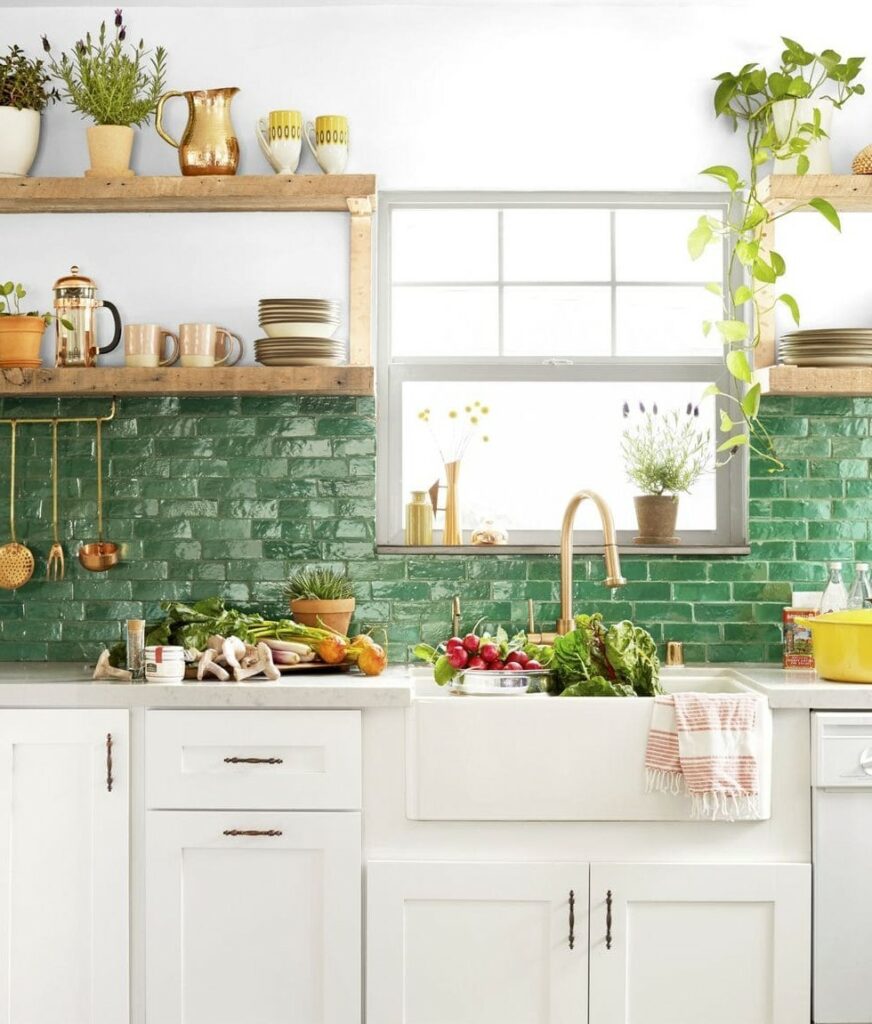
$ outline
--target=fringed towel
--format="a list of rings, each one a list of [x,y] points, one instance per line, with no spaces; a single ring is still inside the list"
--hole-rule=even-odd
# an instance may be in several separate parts
[[[731,820],[759,818],[761,735],[757,727],[763,698],[753,694],[677,693],[655,697],[645,759],[648,790],[677,794],[685,792],[692,797],[692,817]]]

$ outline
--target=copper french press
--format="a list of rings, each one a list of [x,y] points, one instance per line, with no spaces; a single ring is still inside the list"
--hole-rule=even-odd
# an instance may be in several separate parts
[[[113,351],[121,341],[122,327],[119,313],[114,303],[96,298],[97,289],[94,280],[80,274],[78,266],[72,266],[70,274],[58,279],[53,286],[56,321],[56,367],[94,367],[98,356]],[[103,306],[112,314],[114,325],[113,339],[106,345],[100,348],[97,343],[96,311]]]

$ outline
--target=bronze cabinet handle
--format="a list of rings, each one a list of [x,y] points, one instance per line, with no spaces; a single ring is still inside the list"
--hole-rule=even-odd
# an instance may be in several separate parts
[[[606,896],[606,935],[605,939],[606,945],[606,949],[610,950],[612,946],[612,891],[608,889]]]
[[[272,765],[279,764],[283,764],[283,759],[280,757],[268,757],[264,758],[256,757],[233,757],[224,757],[224,763],[231,764],[268,764]]]
[[[257,830],[253,829],[249,830],[231,829],[223,830],[223,835],[231,837],[241,836],[262,837],[277,837],[283,834],[282,830],[273,829],[265,830]]]
[[[106,783],[107,791],[111,793],[113,786],[113,777],[112,770],[113,766],[112,757],[112,751],[113,743],[111,732],[106,734]]]
[[[570,951],[574,949],[575,939],[574,928],[575,930],[575,897],[574,890],[570,890],[569,895],[569,928],[568,943]]]

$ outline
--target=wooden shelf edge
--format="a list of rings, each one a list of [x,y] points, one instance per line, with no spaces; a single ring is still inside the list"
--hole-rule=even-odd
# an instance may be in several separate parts
[[[771,209],[782,209],[798,202],[802,203],[816,197],[826,199],[839,210],[847,212],[872,212],[872,175],[808,175],[802,176],[773,174],[764,179],[760,184],[758,191],[761,201]]]
[[[371,212],[375,205],[376,177],[370,174],[346,175],[257,175],[188,177],[172,176],[113,178],[20,178],[0,179],[0,213],[175,212]]]
[[[760,383],[762,395],[819,397],[834,396],[859,397],[872,397],[872,367],[799,367],[783,365],[776,365],[755,370],[754,381]]]
[[[195,368],[173,367],[156,368],[112,367],[84,369],[78,368],[0,369],[0,397],[76,397],[191,396],[274,396],[302,394],[369,396],[374,395],[374,371],[372,367],[357,366],[317,367],[235,367]]]

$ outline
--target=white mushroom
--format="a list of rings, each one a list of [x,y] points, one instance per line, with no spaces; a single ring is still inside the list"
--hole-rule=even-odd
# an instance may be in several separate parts
[[[246,646],[240,638],[235,636],[230,636],[225,638],[222,644],[222,654],[227,665],[236,673],[241,667],[239,659],[245,656],[246,650]]]
[[[219,651],[221,650],[225,639],[219,635],[213,634],[207,640],[207,647]]]
[[[271,649],[264,643],[259,643],[256,648],[258,659],[257,663],[248,667],[234,670],[234,675],[237,681],[242,681],[250,677],[261,674],[274,681],[280,678],[281,674],[273,661]]]
[[[229,674],[220,666],[215,663],[216,652],[213,648],[209,648],[202,654],[197,671],[197,679],[202,681],[207,672],[222,681],[229,679]]]
[[[129,682],[133,679],[130,671],[113,667],[109,662],[110,654],[109,649],[104,649],[98,659],[93,675],[93,680],[109,679],[121,682]]]

